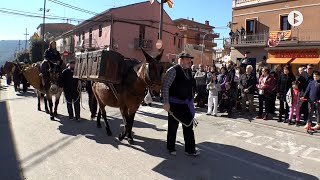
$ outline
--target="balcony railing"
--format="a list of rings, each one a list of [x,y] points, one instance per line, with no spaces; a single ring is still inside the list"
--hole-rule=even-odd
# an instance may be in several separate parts
[[[237,35],[230,37],[227,43],[229,43],[231,45],[264,45],[268,39],[269,37],[269,33],[263,33],[261,34],[243,35]],[[226,41],[225,42],[226,44]]]
[[[152,49],[152,40],[148,40],[137,38],[135,38],[134,41],[134,47],[137,49],[141,48],[148,49]]]
[[[305,29],[294,29],[293,31],[292,29],[292,34],[293,38],[299,41],[309,41],[313,42],[320,41],[320,32],[319,30]]]

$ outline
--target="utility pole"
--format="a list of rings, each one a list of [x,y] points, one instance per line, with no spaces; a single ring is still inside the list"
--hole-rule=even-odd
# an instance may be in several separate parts
[[[163,18],[164,6],[163,8],[164,4],[165,2],[166,4],[167,0],[161,0],[160,5],[160,16],[159,31],[159,39],[162,40],[162,36],[163,26]]]
[[[19,39],[18,48],[19,46],[18,50],[20,51],[20,46],[21,44]],[[17,51],[17,50],[16,49],[16,51]]]
[[[26,36],[25,47],[25,53],[27,49],[27,37],[29,34],[27,32],[27,27],[26,29],[26,33],[24,35]],[[19,49],[20,51],[20,48]]]
[[[45,37],[45,22],[46,8],[46,0],[44,0],[44,5],[43,9],[41,7],[40,11],[42,9],[43,11],[43,21],[41,33],[42,35],[42,53],[41,51],[42,55],[42,60],[44,59],[43,57],[44,53],[44,49]]]

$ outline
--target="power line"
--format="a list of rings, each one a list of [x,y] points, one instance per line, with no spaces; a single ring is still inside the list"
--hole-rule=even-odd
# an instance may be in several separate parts
[[[60,1],[56,0],[48,0],[54,3],[68,8],[82,12],[94,15],[97,15],[98,13],[92,11],[86,10],[75,6],[69,5],[71,4],[64,3]]]

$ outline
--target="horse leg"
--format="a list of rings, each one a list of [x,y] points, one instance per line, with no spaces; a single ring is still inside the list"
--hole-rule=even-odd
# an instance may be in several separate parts
[[[46,96],[48,97],[49,109],[50,115],[50,119],[53,120],[54,120],[54,116],[52,108],[53,108],[53,104],[52,97],[51,95]]]
[[[124,139],[128,132],[127,129],[128,129],[127,122],[127,117],[128,111],[127,107],[123,107],[125,108],[120,108],[120,111],[123,118],[123,120],[125,127],[123,131],[118,136],[119,141],[122,141]]]
[[[55,105],[54,110],[54,114],[53,112],[55,118],[57,115],[57,110],[59,102],[60,97],[56,97]]]
[[[48,102],[46,97],[44,94],[43,97],[45,107],[45,111],[48,115],[50,112],[48,106]]]
[[[135,114],[136,113],[129,115],[127,119],[127,126],[126,124],[127,128],[127,133],[128,143],[132,145],[133,143],[134,145],[134,140],[132,136],[132,131],[133,125]]]
[[[97,119],[97,128],[101,128],[101,120],[100,122],[101,116],[101,111],[99,108]]]
[[[104,120],[106,127],[107,134],[108,136],[112,136],[112,131],[111,133],[110,127],[108,123],[107,117],[105,109],[102,109],[101,112],[101,114]]]
[[[41,94],[38,94],[37,92],[38,104],[38,111],[41,111]]]

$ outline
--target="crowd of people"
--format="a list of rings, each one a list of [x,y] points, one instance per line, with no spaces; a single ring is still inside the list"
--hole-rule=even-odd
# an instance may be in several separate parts
[[[293,73],[290,65],[278,65],[271,70],[269,64],[261,64],[255,72],[253,65],[241,63],[241,66],[237,66],[231,61],[219,69],[215,65],[205,68],[201,64],[197,70],[194,65],[191,68],[193,77],[196,106],[203,108],[206,102],[208,107],[207,115],[217,116],[218,112],[223,113],[227,112],[229,118],[233,116],[234,109],[246,113],[247,117],[255,115],[257,119],[270,120],[271,116],[276,117],[277,121],[287,123],[290,125],[305,125],[305,127],[310,127],[314,113],[316,118],[317,123],[312,127],[318,131],[320,128],[319,103],[320,105],[320,76],[319,72],[314,71],[314,65],[310,64],[306,66],[299,67],[296,77]],[[258,111],[255,112],[254,100],[256,94],[258,97]],[[277,115],[276,113],[276,101],[279,100],[279,107]],[[247,110],[247,102],[249,107]]]

